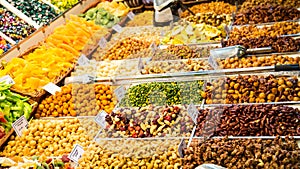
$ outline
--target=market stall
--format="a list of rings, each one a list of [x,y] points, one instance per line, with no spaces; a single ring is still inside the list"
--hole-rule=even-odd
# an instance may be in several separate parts
[[[68,0],[62,1],[50,0],[34,1],[30,2],[5,0],[0,2],[1,23],[0,28],[0,55],[2,53],[0,75],[0,168],[34,168],[43,169],[52,168],[71,169],[80,168],[84,169],[129,168],[146,169],[239,168],[300,168],[300,83],[299,79],[300,61],[300,15],[299,4],[297,0],[285,2],[274,0],[269,0],[263,3],[259,0],[247,0],[233,5],[226,2],[195,1],[182,1],[174,13],[177,3],[164,10],[164,24],[155,27],[158,9],[154,1],[154,11],[149,9],[150,1],[109,1],[89,0],[84,1]]]

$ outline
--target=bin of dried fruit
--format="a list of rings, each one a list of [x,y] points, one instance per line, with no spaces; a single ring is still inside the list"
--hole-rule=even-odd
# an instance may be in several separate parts
[[[77,16],[71,15],[70,18],[65,25],[60,26],[56,28],[52,34],[46,38],[45,43],[48,46],[61,48],[72,53],[76,59],[79,55],[81,51],[85,46],[92,36],[101,36],[101,37],[107,34],[109,32],[105,28],[95,25],[95,23],[90,21],[86,21],[86,20]]]
[[[52,20],[58,16],[59,16],[60,13],[58,12],[53,8],[47,4],[42,2],[43,1],[37,0],[26,1],[22,0],[7,0],[7,2],[8,2],[23,13],[27,16],[29,17],[38,24],[41,25],[45,25],[49,24]]]
[[[223,59],[216,59],[216,60],[218,64],[221,69],[228,69],[241,68],[258,67],[271,66],[275,65],[294,64],[300,64],[300,57],[298,54],[292,55],[278,55],[274,54],[270,56],[252,56],[240,58],[236,57],[229,58]]]
[[[98,24],[97,25],[109,28],[113,27],[115,25],[120,22],[120,18],[110,13],[106,10],[102,8],[99,8],[95,7],[90,9],[85,13],[78,15],[88,21],[92,21],[96,23],[94,24]]]
[[[198,13],[208,13],[212,12],[219,15],[224,14],[232,14],[235,10],[236,12],[236,7],[233,5],[228,4],[230,3],[218,2],[212,2],[208,3],[203,3],[196,5],[192,6],[190,9],[193,13],[197,14]],[[191,15],[188,11],[184,11],[181,15],[182,18],[185,18]]]
[[[300,3],[299,1],[291,0],[282,1],[280,0],[247,0],[245,1],[244,1],[239,10],[244,10],[245,8],[254,7],[258,5],[267,4],[278,5],[291,8],[297,7],[296,8],[300,7]]]
[[[272,24],[274,25],[259,27],[261,26],[253,25],[238,27],[234,27],[230,33],[230,39],[234,39],[251,38],[257,38],[261,36],[272,36],[270,37],[285,35],[296,34],[300,33],[300,24],[297,22],[280,22],[276,23]]]
[[[6,40],[1,37],[0,38],[0,56],[4,53],[8,51],[11,47],[11,46]]]
[[[142,107],[150,105],[162,106],[165,105],[171,105],[190,104],[191,102],[195,104],[201,104],[202,100],[201,92],[202,92],[203,81],[190,81],[186,82],[152,82],[139,84],[131,86],[127,91],[125,96],[120,103],[120,106],[131,107]]]
[[[83,155],[79,162],[78,169],[93,168],[110,167],[127,168],[155,168],[178,169],[182,166],[182,162],[177,150],[178,148],[178,144],[180,140],[176,139],[153,139],[149,140],[145,139],[139,140],[129,140],[122,139],[120,140],[112,140],[108,141],[102,140],[97,144],[92,144]]]
[[[296,52],[300,50],[300,41],[299,39],[295,39],[291,37],[278,37],[264,36],[260,36],[256,38],[248,38],[236,39],[238,38],[233,39],[229,38],[231,39],[222,42],[222,46],[225,47],[230,46],[241,45],[247,48],[247,49],[252,48],[252,49],[257,48],[270,47],[275,51],[280,53],[287,52]]]
[[[5,82],[0,82],[0,90],[1,88],[0,95],[0,143],[1,141],[0,145],[1,147],[2,140],[1,140],[5,135],[9,133],[12,128],[12,124],[23,115],[27,119],[29,119],[33,110],[33,107],[35,103],[32,105],[28,102],[29,98],[25,97],[10,91],[10,87],[13,85],[7,84],[3,83]]]
[[[214,108],[206,109],[201,109],[198,116],[197,121],[197,127],[195,132],[195,136],[283,136],[287,135],[298,136],[300,133],[300,112],[298,108],[293,108],[293,106],[277,105],[268,104],[266,105],[259,104],[255,105],[240,105],[222,106]]]
[[[234,25],[256,24],[284,21],[293,20],[298,20],[300,17],[300,12],[298,9],[294,8],[285,7],[278,5],[272,5],[268,4],[266,5],[260,5],[252,7],[248,7],[238,12],[235,16],[234,21]]]
[[[43,86],[50,82],[56,83],[61,80],[63,76],[65,76],[72,70],[74,66],[75,58],[73,54],[63,49],[54,47],[48,48],[44,46],[35,49],[31,53],[30,50],[25,54],[13,59],[9,62],[4,67],[0,72],[0,76],[10,75],[15,82],[11,89],[20,93],[34,97],[38,97],[43,94]]]
[[[61,92],[57,92],[55,95],[51,95],[47,97],[43,100],[39,106],[35,115],[36,118],[45,117],[52,117],[73,116],[94,116],[98,114],[99,110],[104,110],[108,113],[112,112],[116,103],[116,100],[113,93],[111,86],[100,84],[69,84],[61,88]]]
[[[33,26],[30,25],[20,18],[11,12],[4,8],[0,5],[0,13],[1,17],[0,24],[0,32],[1,32],[16,42],[18,42],[25,38],[31,34],[36,30]]]
[[[300,101],[300,84],[298,81],[298,77],[293,75],[285,76],[278,74],[267,74],[261,73],[256,75],[248,75],[228,76],[220,77],[213,79],[207,85],[205,91],[201,94],[206,100],[206,104],[218,104],[223,103],[227,104],[248,103],[256,103],[273,102]]]
[[[152,57],[152,60],[156,61],[165,60],[170,60],[185,59],[202,58],[206,58],[210,56],[210,50],[213,49],[214,49],[219,47],[219,45],[209,45],[205,46],[191,45],[168,45],[167,48],[163,49],[157,49]]]
[[[62,12],[67,10],[71,8],[79,2],[82,0],[46,0],[55,6],[61,11],[62,11]]]
[[[232,15],[228,14],[224,14],[218,15],[214,13],[198,13],[195,15],[191,15],[183,19],[185,20],[192,23],[197,24],[204,24],[202,23],[216,27],[220,26],[221,25],[230,25],[232,21]]]
[[[55,157],[52,158],[48,157],[48,159],[45,155],[41,155],[41,156],[25,157],[13,157],[9,158],[5,157],[0,157],[0,161],[1,161],[0,167],[5,168],[28,168],[45,169],[49,169],[53,168],[58,169],[74,169],[74,167],[72,167],[71,162],[68,158],[67,155],[63,155],[61,158]]]
[[[300,155],[300,149],[295,139],[291,138],[285,138],[285,139],[278,137],[274,139],[256,139],[252,138],[238,139],[230,139],[226,138],[210,139],[206,140],[200,139],[194,139],[190,147],[189,147],[184,150],[183,169],[192,169],[202,164],[206,163],[210,163],[220,165],[227,168],[235,168],[239,169],[246,168],[296,168],[300,165],[299,161]]]
[[[82,127],[86,131],[87,135],[91,138],[95,138],[101,128],[102,127],[98,125],[95,120],[95,116],[81,116],[83,117],[78,116],[77,118],[78,118]]]
[[[183,60],[179,60],[159,61],[152,61],[146,64],[141,71],[142,74],[158,74],[169,73],[186,72],[199,71],[208,70],[212,70],[212,68],[209,63],[207,59],[181,59]]]
[[[81,126],[77,118],[71,118],[69,119],[58,119],[54,120],[49,119],[45,120],[32,120],[29,124],[28,128],[23,130],[22,136],[12,136],[10,140],[7,145],[1,153],[1,156],[10,157],[14,157],[18,156],[21,157],[26,156],[28,157],[44,155],[48,157],[51,156],[61,156],[65,154],[69,154],[73,148],[76,143],[84,147],[90,146],[91,142],[91,138],[88,137],[85,131]]]
[[[97,8],[102,8],[106,10],[112,14],[118,17],[123,17],[127,15],[129,11],[129,7],[128,9],[124,4],[125,3],[113,1],[112,2],[106,1],[104,1],[100,3],[97,6]]]
[[[226,33],[223,24],[218,27],[214,27],[209,25],[203,24],[194,24],[183,21],[181,22],[176,24],[175,25],[171,30],[167,31],[163,38],[161,42],[163,44],[193,44],[207,42],[216,42],[221,40],[221,39],[226,37]]]
[[[153,25],[153,18],[154,12],[152,11],[144,11],[144,12],[136,14],[135,13],[134,19],[129,21],[126,25],[126,26],[131,27],[144,26]]]
[[[125,138],[130,137],[134,138],[155,137],[188,137],[190,136],[194,126],[194,123],[188,114],[185,107],[179,106],[152,106],[134,108],[119,108],[109,115],[108,114],[105,118],[107,126],[101,132],[98,136],[100,138]]]

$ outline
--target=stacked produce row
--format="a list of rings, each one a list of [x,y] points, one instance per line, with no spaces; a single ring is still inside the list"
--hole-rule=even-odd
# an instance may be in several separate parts
[[[21,134],[12,135],[4,146],[0,154],[3,160],[11,159],[17,163],[10,162],[10,166],[75,168],[192,168],[209,163],[228,168],[298,168],[300,164],[300,149],[298,141],[300,134],[300,113],[298,104],[300,100],[300,84],[298,72],[251,72],[241,72],[251,68],[256,71],[260,68],[277,65],[299,64],[300,41],[296,38],[300,34],[299,11],[293,6],[272,0],[262,7],[259,0],[247,0],[238,7],[237,15],[232,15],[236,10],[235,6],[222,2],[201,3],[190,8],[196,15],[183,11],[180,21],[169,27],[152,27],[153,13],[148,11],[132,16],[124,4],[115,2],[103,2],[92,5],[78,16],[73,16],[63,25],[56,28],[52,34],[47,37],[41,45],[33,48],[23,55],[4,64],[0,72],[0,77],[8,75],[12,78],[15,84],[7,85],[3,83],[0,106],[4,113],[0,123],[3,128],[2,137],[8,137],[13,122],[24,114],[26,119],[33,118]],[[264,54],[248,53],[242,57],[236,55],[220,56],[211,51],[225,50],[229,46],[241,45],[253,52],[262,47],[271,47],[272,51]],[[48,95],[42,88],[51,82],[61,87]],[[28,98],[14,93],[20,93],[38,101],[39,104],[28,102]],[[271,8],[275,12],[261,20],[261,13],[267,14]],[[126,26],[116,31],[115,24],[123,25],[127,17]],[[264,25],[247,25],[253,23],[268,23]],[[220,69],[229,69],[227,75]],[[110,34],[111,30],[106,28],[113,28],[116,33]],[[60,5],[55,1],[50,2],[55,5]],[[65,77],[65,85],[60,83]],[[59,10],[65,9],[62,4]],[[39,161],[33,164],[32,160]]]

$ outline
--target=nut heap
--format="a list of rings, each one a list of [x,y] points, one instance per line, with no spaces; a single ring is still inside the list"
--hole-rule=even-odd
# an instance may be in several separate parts
[[[205,91],[201,94],[206,100],[206,104],[218,104],[223,103],[227,104],[246,103],[258,103],[271,102],[294,101],[300,101],[300,83],[297,77],[277,77],[273,75],[264,76],[262,75],[259,76],[255,75],[238,75],[240,76],[227,77],[223,79],[217,79],[212,82],[207,84]]]
[[[128,22],[126,26],[131,27],[142,26],[146,26],[153,25],[153,18],[154,12],[152,11],[143,11],[145,12],[135,15],[134,19]]]
[[[217,63],[219,64],[222,69],[244,68],[254,67],[258,67],[269,66],[287,64],[300,64],[300,57],[298,56],[294,57],[278,55],[273,55],[271,56],[265,56],[259,57],[255,56],[239,58],[238,57],[222,59],[217,59]]]
[[[245,26],[240,27],[242,28],[238,28],[234,27],[232,31],[230,33],[230,38],[232,39],[251,38],[257,38],[261,36],[271,36],[271,37],[290,34],[295,34],[300,33],[300,24],[297,22],[280,22],[275,24],[271,26],[265,26],[261,28],[259,28],[255,25]]]
[[[202,100],[201,93],[202,91],[203,81],[190,81],[188,82],[155,82],[145,83],[133,86],[128,89],[126,94],[120,103],[120,106],[127,107],[144,107],[152,104],[153,105],[161,106],[166,105],[171,105],[190,104],[191,102],[195,104],[201,104]]]
[[[32,120],[27,129],[24,130],[21,137],[17,136],[16,137],[12,136],[12,139],[8,143],[4,150],[1,154],[1,156],[11,157],[20,156],[37,156],[41,155],[50,156],[60,156],[65,154],[69,154],[73,148],[76,143],[84,147],[90,146],[90,138],[86,134],[84,130],[80,125],[79,120],[75,118],[76,119],[52,120]]]
[[[294,39],[290,37],[272,37],[268,36],[264,37],[265,36],[261,36],[257,38],[252,38],[232,39],[227,40],[229,41],[224,41],[222,44],[223,47],[230,46],[241,45],[247,48],[253,48],[270,47],[277,52],[295,52],[300,50],[300,40],[298,39]]]
[[[228,106],[220,107],[212,109],[207,109],[201,110],[197,120],[197,128],[195,134],[197,136],[273,136],[296,135],[300,135],[300,113],[299,109],[291,107],[280,105],[248,105],[246,106]]]
[[[94,116],[91,116],[87,117],[80,117],[78,118],[80,122],[82,128],[86,131],[87,135],[91,138],[95,138],[95,137],[99,131],[100,130],[100,126],[95,122],[95,118]]]
[[[266,5],[260,5],[252,7],[245,8],[244,10],[239,12],[235,17],[235,21],[234,23],[235,25],[254,24],[266,23],[271,22],[275,22],[292,20],[296,20],[300,18],[300,11],[295,8],[291,8],[285,7],[278,5],[272,5],[268,4]]]
[[[220,2],[211,2],[209,3],[202,3],[194,6],[190,8],[191,11],[196,14],[197,13],[208,13],[212,12],[219,15],[224,14],[232,14],[232,12],[236,11],[236,7],[228,3]],[[184,11],[181,16],[183,18],[185,18],[191,15],[190,14],[188,11]]]
[[[199,13],[194,16],[195,15],[191,15],[185,18],[185,20],[196,24],[200,24],[204,23],[212,26],[217,27],[223,24],[227,25],[231,25],[230,24],[232,20],[232,16],[228,14],[224,14],[218,15],[214,13]]]
[[[106,54],[99,58],[94,58],[97,60],[118,60],[127,59],[128,56],[136,53],[142,50],[150,47],[151,42],[147,40],[142,38],[133,37],[129,37],[127,38],[126,38],[117,42],[111,49],[106,52]]]
[[[56,95],[51,95],[44,99],[39,106],[35,115],[36,118],[53,116],[51,117],[74,116],[88,116],[97,115],[99,110],[104,110],[108,113],[112,112],[113,108],[116,103],[116,99],[114,98],[113,93],[111,86],[104,85],[100,84],[93,85],[85,84],[72,84],[74,85],[69,84],[61,88],[61,92],[56,92]]]
[[[187,60],[183,60],[163,61],[152,61],[146,65],[142,71],[142,74],[156,74],[167,73],[186,72],[194,71],[207,70],[212,70],[212,68],[208,62],[208,60],[193,59],[189,59]]]
[[[150,142],[146,140],[144,144],[142,143],[145,141],[135,141],[137,140],[131,142],[128,146],[132,145],[138,150],[142,150],[137,147],[139,143],[144,147],[148,147],[146,153],[148,153],[147,151],[153,151],[157,150],[156,153],[144,158],[139,158],[135,156],[127,157],[122,156],[119,152],[117,153],[112,152],[105,149],[101,146],[97,144],[92,144],[88,149],[81,159],[80,158],[78,169],[87,169],[91,168],[95,169],[110,168],[117,168],[148,169],[157,169],[161,168],[172,169],[178,169],[182,166],[182,162],[177,151],[178,147],[178,142],[173,140],[170,141],[166,140],[162,140],[164,141],[162,145],[157,147],[152,148],[151,144],[157,144],[161,145],[162,141],[156,140]],[[110,147],[119,147],[119,143],[115,142],[107,142]],[[167,150],[165,151],[160,151],[161,148]],[[125,151],[128,149],[124,148],[123,151]]]
[[[184,59],[201,58],[205,57],[209,57],[210,53],[210,50],[218,47],[211,46],[199,47],[195,46],[179,45],[170,45],[164,50],[157,50],[153,57],[152,56],[152,60],[156,61],[161,60],[169,60]]]
[[[296,8],[300,7],[300,1],[294,0],[284,0],[286,1],[278,0],[246,0],[242,5],[240,10],[244,10],[246,8],[253,7],[258,5],[267,4],[279,5],[287,7],[298,7]]]
[[[28,24],[23,20],[11,12],[7,10],[2,8],[0,4],[0,13],[1,17],[0,24],[0,31],[12,39],[17,42],[25,38],[34,32],[36,29],[32,26]]]
[[[206,163],[210,163],[220,165],[227,168],[237,169],[254,168],[266,168],[299,168],[300,164],[300,150],[295,140],[291,138],[282,139],[278,137],[273,140],[251,139],[241,139],[229,140],[228,138],[220,139],[212,139],[204,141],[205,142],[200,141],[192,142],[191,146],[184,151],[185,155],[183,161],[183,169],[193,169],[199,165]]]
[[[180,136],[189,136],[194,126],[192,120],[188,115],[186,111],[182,110],[179,106],[173,106],[161,107],[147,106],[149,107],[137,108],[121,108],[112,113],[105,118],[108,125],[105,130],[98,136],[103,138],[110,137],[108,138],[125,137],[141,138],[146,137],[160,137],[171,136],[175,137]]]

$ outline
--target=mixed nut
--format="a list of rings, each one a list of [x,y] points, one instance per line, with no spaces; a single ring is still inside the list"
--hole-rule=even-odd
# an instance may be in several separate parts
[[[195,5],[190,8],[191,11],[196,14],[199,13],[214,13],[218,15],[225,14],[232,14],[232,12],[236,11],[236,7],[227,3],[225,3],[221,1],[219,2],[201,3],[202,4]],[[188,11],[184,11],[181,15],[182,18],[185,18],[191,15]]]
[[[230,39],[234,39],[251,38],[257,38],[261,36],[271,36],[271,37],[283,35],[296,34],[300,33],[300,24],[297,22],[278,22],[273,25],[269,26],[264,26],[261,28],[255,25],[243,26],[239,28],[235,27],[233,29],[230,33]]]
[[[222,106],[210,109],[201,109],[197,119],[197,126],[195,136],[273,136],[300,135],[300,113],[299,109],[287,106],[279,105],[270,105],[272,104],[264,105],[242,105]]]
[[[11,48],[11,46],[6,40],[1,37],[0,38],[0,55],[1,55],[6,52]]]
[[[123,138],[130,137],[134,138],[155,137],[179,137],[190,136],[194,126],[194,123],[185,110],[180,106],[164,106],[166,107],[158,106],[146,106],[148,107],[134,108],[120,108],[105,117],[105,119],[108,125],[106,127],[99,135],[100,138]]]
[[[207,104],[219,104],[223,103],[227,104],[246,103],[257,103],[272,102],[295,101],[300,101],[300,83],[296,76],[291,77],[281,76],[276,76],[271,74],[269,75],[241,75],[221,78],[217,78],[210,83],[208,83],[205,90],[202,94],[203,98],[205,98]]]
[[[240,10],[244,10],[246,8],[253,7],[258,5],[267,4],[279,5],[287,7],[298,7],[296,8],[300,7],[300,2],[296,0],[284,0],[286,1],[278,0],[245,0],[242,5],[240,9]]]
[[[263,5],[262,4],[257,6],[252,7],[248,7],[237,13],[234,20],[234,24],[237,25],[254,24],[258,24],[272,22],[276,22],[292,20],[298,20],[300,17],[300,11],[295,8],[291,8],[285,7],[278,5],[269,5],[271,4]]]
[[[186,21],[196,24],[202,24],[202,23],[216,27],[220,26],[221,25],[230,25],[230,24],[232,21],[232,16],[228,14],[224,14],[218,15],[214,13],[199,13],[195,15],[191,15],[185,18]]]
[[[154,12],[152,11],[143,11],[145,12],[141,13],[135,15],[133,20],[130,21],[125,25],[129,27],[146,26],[153,25],[153,20]]]
[[[208,163],[216,164],[228,168],[236,169],[253,168],[299,168],[300,164],[300,149],[297,144],[295,139],[291,138],[287,138],[283,139],[278,136],[275,140],[266,139],[268,140],[256,139],[235,139],[231,140],[227,138],[219,139],[200,140],[200,139],[194,140],[191,145],[191,146],[184,150],[183,169],[192,169],[196,167],[201,164]]]
[[[143,74],[157,74],[168,73],[185,72],[196,71],[207,70],[211,70],[212,68],[206,59],[188,59],[186,60],[180,60],[160,61],[152,61],[145,65],[141,72]]]
[[[125,96],[120,103],[120,106],[125,107],[144,107],[150,105],[162,106],[167,105],[171,105],[190,104],[191,102],[195,104],[201,104],[202,100],[201,94],[203,83],[203,81],[190,81],[186,82],[156,82],[144,83],[132,86],[128,89]]]
[[[263,36],[259,36],[261,37],[253,38],[248,38],[236,39],[238,38],[232,39],[230,38],[229,40],[225,41],[222,42],[222,46],[225,47],[230,46],[241,45],[247,48],[247,49],[251,48],[255,48],[270,47],[277,52],[281,53],[284,52],[296,52],[300,50],[300,40],[298,39],[294,39],[291,37],[277,37]]]
[[[219,64],[220,68],[225,69],[241,68],[258,67],[271,66],[275,65],[292,64],[300,64],[300,56],[294,56],[296,57],[291,56],[277,55],[274,54],[270,56],[252,56],[240,58],[236,57],[229,58],[223,59],[217,59],[217,63]]]

